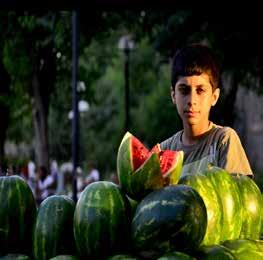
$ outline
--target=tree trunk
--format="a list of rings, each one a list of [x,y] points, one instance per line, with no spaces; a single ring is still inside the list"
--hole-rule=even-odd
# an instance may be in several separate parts
[[[38,166],[45,166],[49,171],[49,152],[48,123],[49,101],[50,95],[54,87],[55,77],[56,72],[55,63],[55,55],[53,51],[53,46],[51,45],[41,49],[37,54],[34,64],[34,72],[32,76],[32,84],[33,112],[33,116],[35,135],[35,148],[36,162]]]
[[[33,77],[32,81],[33,93],[33,118],[35,134],[35,146],[36,164],[39,166],[44,166],[48,168],[49,163],[48,144],[49,143],[48,138],[48,127],[47,116],[48,118],[47,108],[45,108],[45,103],[43,99],[44,98],[41,93],[41,85],[37,74],[34,74]]]

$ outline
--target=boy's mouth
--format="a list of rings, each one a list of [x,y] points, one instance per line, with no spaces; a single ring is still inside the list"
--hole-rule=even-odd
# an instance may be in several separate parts
[[[199,112],[198,111],[186,110],[184,112],[188,117],[192,117],[196,116]]]

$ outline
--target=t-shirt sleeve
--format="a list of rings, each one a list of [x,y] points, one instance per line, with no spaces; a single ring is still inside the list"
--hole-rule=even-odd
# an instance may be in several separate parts
[[[181,132],[178,132],[169,138],[165,140],[160,143],[160,146],[162,150],[177,150],[178,148],[178,144],[180,133]]]
[[[227,127],[225,132],[219,145],[219,164],[218,166],[225,169],[229,172],[233,174],[253,175],[249,162],[239,137],[234,129]]]

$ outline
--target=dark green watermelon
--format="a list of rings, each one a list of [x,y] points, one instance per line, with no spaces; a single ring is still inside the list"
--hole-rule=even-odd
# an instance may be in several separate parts
[[[198,247],[202,241],[204,237],[207,224],[207,215],[205,205],[201,197],[192,187],[185,185],[171,185],[148,194],[138,205],[132,222],[132,237],[135,250],[141,255],[147,257],[155,257],[165,253],[171,250],[176,250],[186,252]]]
[[[196,257],[197,259],[206,260],[236,260],[236,258],[229,249],[222,245],[212,245],[208,246],[203,246],[199,248],[197,254],[196,252]]]
[[[222,205],[219,197],[211,181],[207,176],[200,174],[194,175],[186,175],[179,180],[179,184],[185,184],[190,186],[194,188],[199,194],[202,198],[205,204],[207,212],[207,227],[205,235],[203,240],[201,244],[204,245],[211,245],[218,244],[221,240],[221,235],[223,224],[222,211]]]
[[[239,260],[259,260],[263,259],[263,242],[262,240],[248,239],[237,239],[235,240],[229,240],[224,242],[223,245],[224,246],[229,249],[234,256]]]
[[[35,259],[40,260],[46,260],[61,254],[76,254],[76,248],[73,231],[73,219],[75,207],[75,202],[70,198],[66,196],[62,195],[54,195],[47,198],[40,204],[37,215],[36,222],[34,229],[33,240],[33,250]]]
[[[18,254],[7,254],[7,255],[0,257],[0,260],[30,260],[30,257],[26,255]]]
[[[35,221],[36,215],[36,203],[31,189],[25,180],[19,176],[15,175],[10,176],[4,176],[0,177],[0,199],[1,203],[0,210],[0,254],[6,254],[15,253],[28,255],[30,256],[32,252],[32,238],[33,226]]]
[[[103,259],[107,256],[119,253],[125,251],[130,245],[131,208],[128,199],[119,186],[111,182],[105,181],[98,181],[100,182],[95,182],[87,186],[83,191],[77,203],[74,216],[74,233],[79,255],[86,259],[99,258]]]
[[[60,255],[53,257],[48,260],[79,260],[80,258],[76,256],[70,255]]]
[[[173,251],[175,252],[170,252],[165,254],[160,257],[157,258],[157,260],[193,260],[196,259],[191,256],[185,253],[184,253],[177,251]]]
[[[235,239],[239,238],[242,226],[243,219],[242,216],[242,208],[238,185],[232,177],[227,171],[223,169],[218,167],[212,166],[207,171],[203,173],[210,178],[219,197],[221,201],[223,210],[223,225],[221,235],[221,241],[223,241],[231,239]]]
[[[116,254],[118,255],[114,255],[107,258],[107,260],[138,260],[140,259],[129,254]]]
[[[241,202],[243,213],[243,220],[240,238],[246,238],[259,239],[261,231],[261,219],[262,201],[262,197],[261,192],[259,188],[255,182],[247,176],[243,175],[234,177],[238,185],[240,192]]]

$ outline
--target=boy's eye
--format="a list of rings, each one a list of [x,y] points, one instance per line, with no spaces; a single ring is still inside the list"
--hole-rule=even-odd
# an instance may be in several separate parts
[[[199,88],[196,90],[197,94],[201,94],[205,92],[205,89],[201,88]]]
[[[179,90],[180,93],[184,95],[186,95],[190,93],[190,88],[186,87],[180,87]]]

